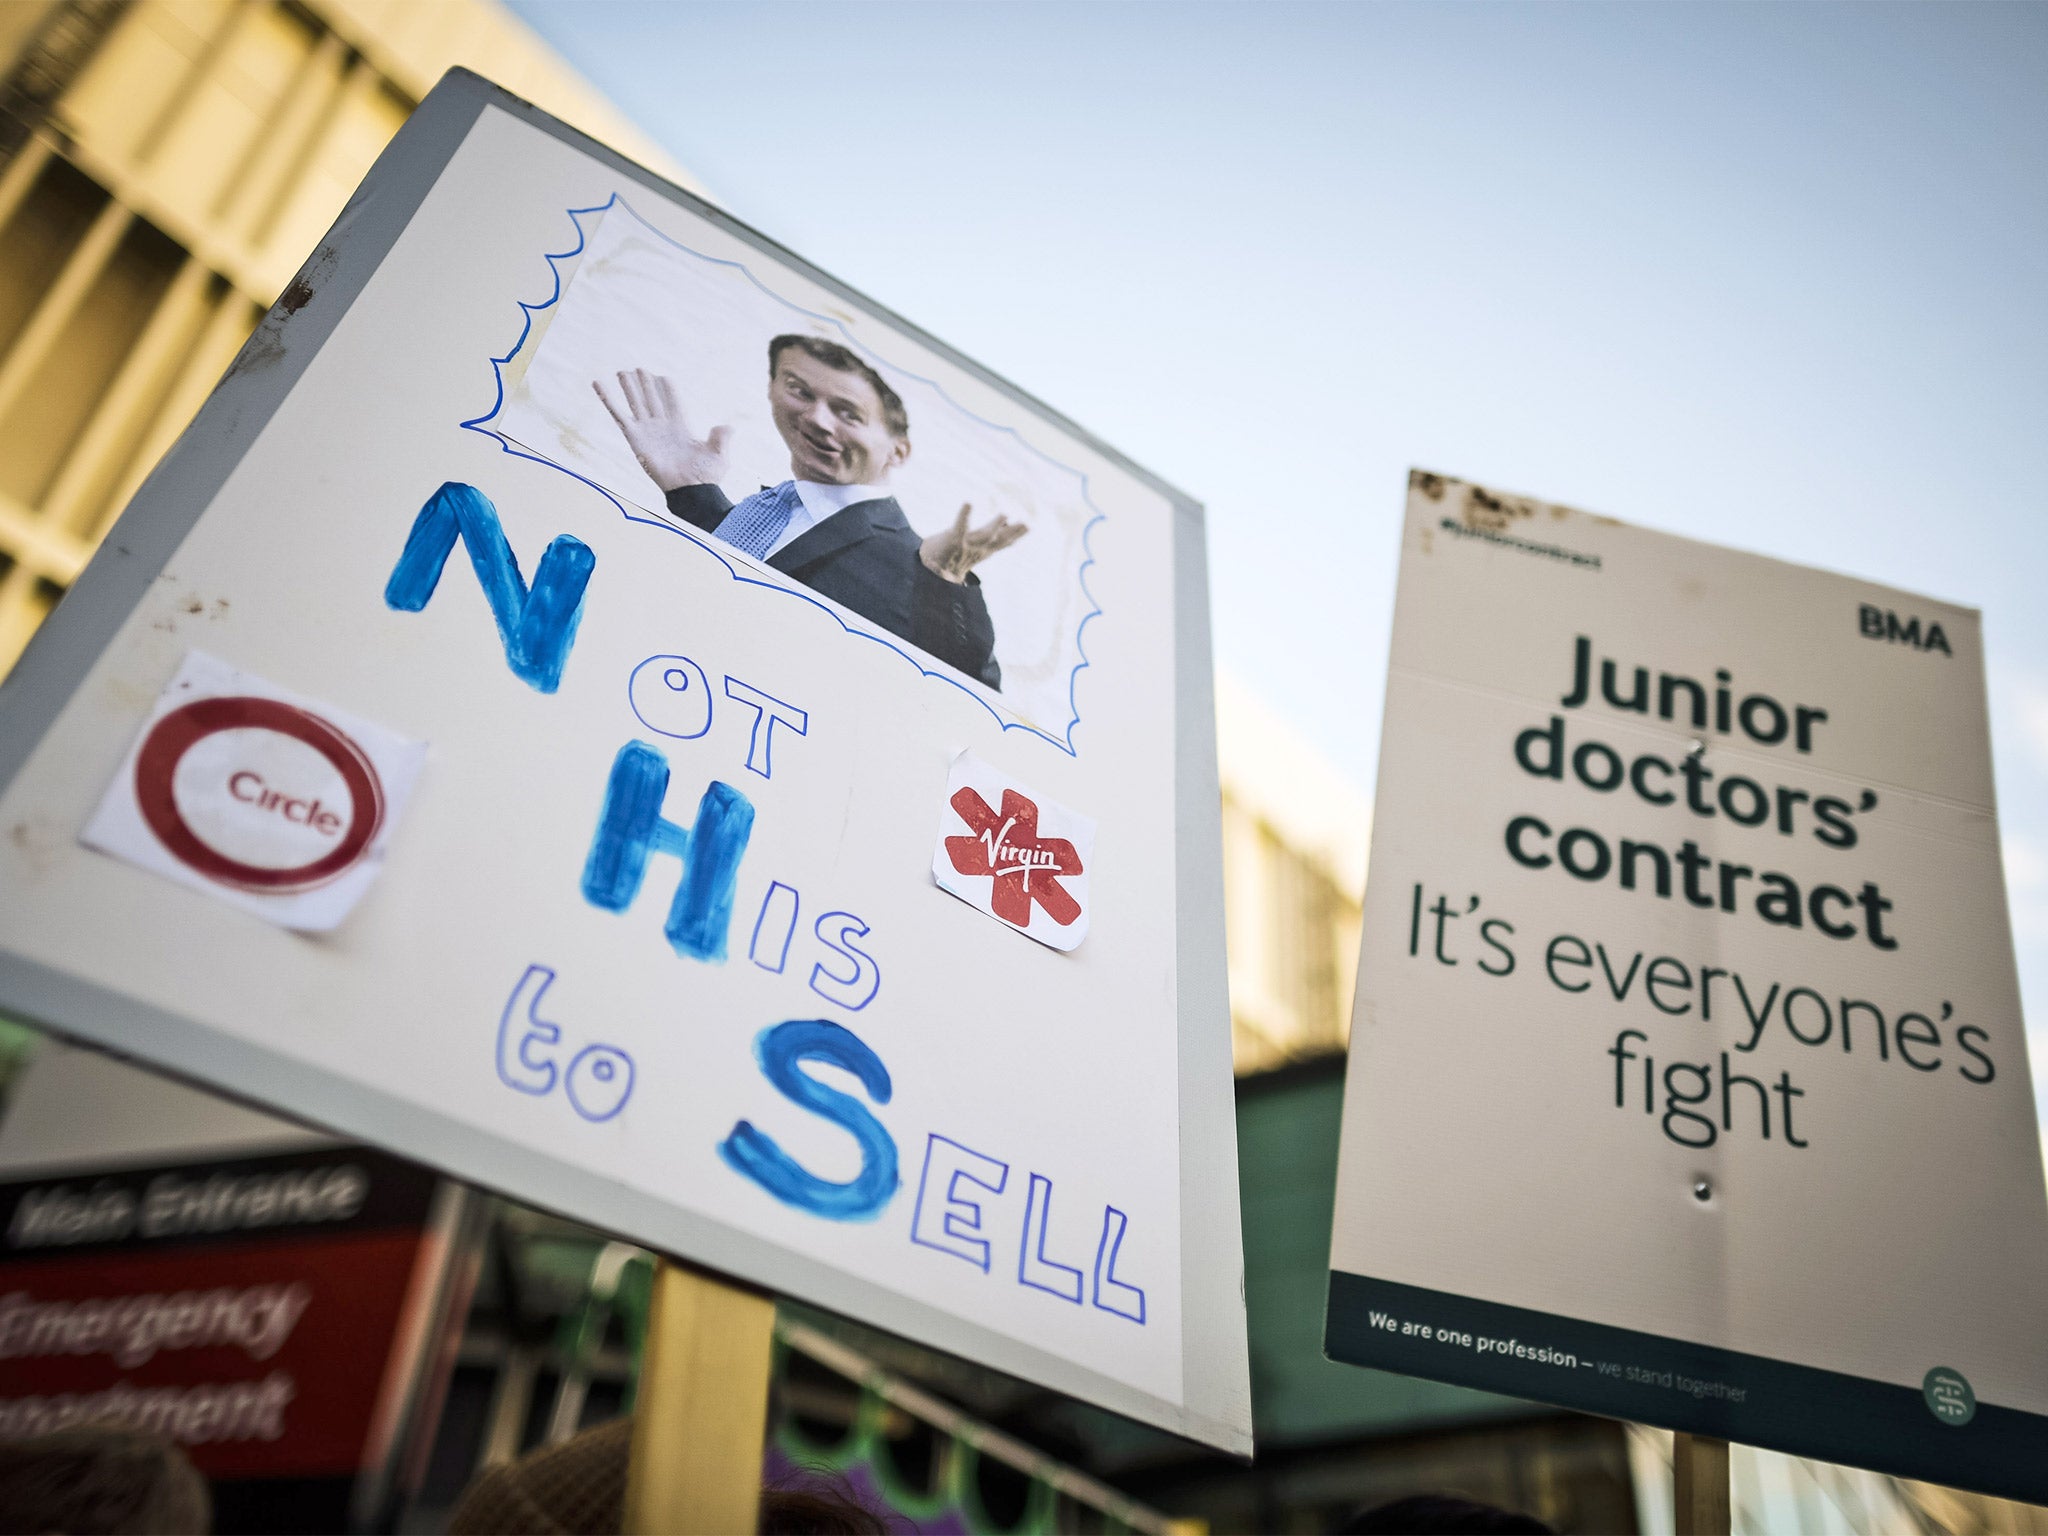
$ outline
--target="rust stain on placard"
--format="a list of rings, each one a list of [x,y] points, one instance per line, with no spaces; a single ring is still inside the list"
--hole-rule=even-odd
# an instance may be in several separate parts
[[[1418,492],[1433,501],[1444,502],[1454,488],[1463,492],[1459,520],[1465,528],[1480,534],[1505,534],[1514,524],[1547,514],[1554,523],[1580,518],[1601,526],[1622,527],[1620,520],[1581,510],[1568,505],[1491,491],[1485,487],[1426,471],[1411,469],[1409,477],[1411,492]],[[1430,552],[1426,536],[1421,545],[1424,553]]]
[[[42,816],[33,816],[17,822],[9,828],[9,838],[35,874],[45,873],[53,864],[65,840],[53,822]]]
[[[230,610],[230,601],[220,597],[209,601],[193,595],[178,603],[175,611],[166,613],[152,621],[152,628],[166,633],[177,634],[181,615],[194,618],[204,617],[210,622],[220,622]]]
[[[277,305],[288,314],[297,313],[313,296],[315,291],[310,280],[310,274],[302,273],[278,296]],[[330,247],[319,254],[331,267],[333,254]]]
[[[284,322],[311,302],[338,264],[338,251],[333,245],[322,245],[283,291],[226,371],[225,379],[271,366],[283,359],[286,351],[283,339]]]
[[[1476,485],[1468,485],[1462,518],[1466,526],[1479,531],[1498,533],[1504,531],[1514,522],[1535,516],[1541,504],[1528,498],[1499,496]]]

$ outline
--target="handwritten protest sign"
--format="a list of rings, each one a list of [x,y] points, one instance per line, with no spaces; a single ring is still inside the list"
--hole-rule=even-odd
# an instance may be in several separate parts
[[[722,215],[488,86],[458,73],[430,96],[29,655],[1,716],[0,1005],[711,1266],[1223,1446],[1249,1446],[1200,517],[1193,505],[1041,406]],[[963,753],[1092,830],[1064,950],[941,889],[931,859]],[[344,744],[425,747],[408,802],[378,822]],[[357,882],[324,934],[266,907],[331,877]],[[151,714],[180,668],[208,683],[204,724],[163,734]],[[79,841],[96,808],[143,844]],[[1038,870],[1032,911],[1056,893]]]
[[[1970,610],[1425,474],[1410,485],[1340,1162],[1327,1337],[1331,1356],[1621,1417],[2039,1501],[2047,1495],[2048,1207],[2000,868],[1978,616]]]

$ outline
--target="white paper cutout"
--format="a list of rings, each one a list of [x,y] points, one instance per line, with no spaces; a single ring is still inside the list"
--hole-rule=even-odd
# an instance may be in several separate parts
[[[285,928],[318,932],[339,926],[381,870],[393,830],[424,762],[426,745],[293,693],[194,650],[165,689],[79,839],[84,845],[209,894]]]

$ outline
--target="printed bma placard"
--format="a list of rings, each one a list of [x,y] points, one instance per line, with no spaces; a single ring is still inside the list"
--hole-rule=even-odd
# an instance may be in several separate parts
[[[1038,403],[758,235],[495,88],[456,72],[420,107],[344,216],[31,650],[0,706],[0,1007],[704,1265],[1237,1452],[1251,1444],[1200,508]],[[968,844],[937,878],[935,836]]]
[[[1325,1348],[1332,1358],[2036,1502],[2048,1497],[2048,1204],[2004,892],[1991,776],[1981,631],[1976,611],[1419,472],[1409,489],[1343,1125]]]

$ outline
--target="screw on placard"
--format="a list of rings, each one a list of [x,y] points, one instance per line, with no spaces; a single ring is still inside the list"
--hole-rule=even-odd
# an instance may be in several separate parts
[[[1713,1190],[1711,1183],[1705,1177],[1695,1180],[1692,1189],[1695,1199],[1702,1203],[1706,1203],[1712,1198]]]
[[[1707,744],[1703,738],[1695,738],[1691,742],[1686,755],[1689,759],[1703,757]]]

